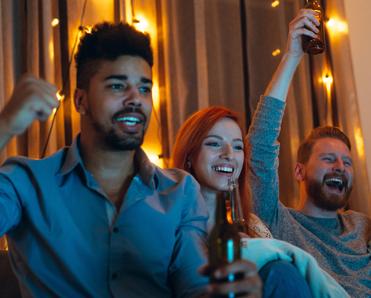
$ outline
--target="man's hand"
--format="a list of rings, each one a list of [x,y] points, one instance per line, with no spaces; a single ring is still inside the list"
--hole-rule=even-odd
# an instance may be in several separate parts
[[[45,121],[56,107],[57,107],[59,103],[56,95],[57,89],[55,86],[45,81],[38,79],[32,75],[27,74],[22,77],[15,87],[11,98],[0,115],[1,132],[9,137],[20,134],[28,128],[35,119]]]
[[[202,274],[210,276],[211,280],[228,280],[229,276],[233,275],[237,277],[235,281],[215,282],[211,282],[208,287],[208,296],[213,297],[228,297],[228,293],[234,293],[234,297],[245,297],[254,298],[261,297],[262,289],[262,284],[255,265],[249,261],[243,260],[238,260],[234,262],[218,269],[210,273],[210,268],[206,266],[201,269]]]
[[[310,9],[301,9],[293,20],[289,23],[289,31],[287,45],[287,54],[295,56],[302,56],[304,53],[302,49],[302,43],[301,36],[306,35],[310,37],[316,38],[319,31],[318,26],[321,24],[317,18],[319,13]]]

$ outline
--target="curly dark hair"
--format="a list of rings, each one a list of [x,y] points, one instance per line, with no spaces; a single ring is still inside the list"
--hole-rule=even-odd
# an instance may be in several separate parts
[[[150,43],[150,39],[149,35],[136,30],[133,26],[125,23],[112,23],[104,22],[95,25],[90,32],[85,33],[81,39],[75,57],[77,72],[77,88],[88,88],[90,80],[100,66],[100,60],[108,60],[112,61],[123,55],[138,56],[142,58],[152,67],[153,65],[153,55]]]
[[[308,161],[310,156],[312,152],[312,149],[315,143],[318,139],[327,138],[332,138],[337,139],[343,142],[347,146],[350,151],[351,149],[351,144],[349,139],[346,134],[336,127],[330,126],[321,126],[323,127],[318,127],[312,130],[311,132],[304,140],[300,145],[297,152],[297,161],[304,164]]]

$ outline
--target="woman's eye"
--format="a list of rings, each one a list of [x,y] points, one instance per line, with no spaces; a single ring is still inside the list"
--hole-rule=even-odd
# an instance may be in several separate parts
[[[243,149],[244,149],[242,145],[236,145],[235,144],[234,149],[238,151],[243,151]]]
[[[214,147],[218,147],[221,145],[217,142],[208,142],[204,144],[207,146]]]

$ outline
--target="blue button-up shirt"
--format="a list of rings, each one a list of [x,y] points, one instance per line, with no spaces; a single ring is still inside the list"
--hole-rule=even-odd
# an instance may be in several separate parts
[[[81,158],[77,138],[71,147],[64,148],[48,158],[41,160],[32,160],[20,157],[7,160],[0,170],[0,235],[7,233],[12,265],[20,282],[23,296],[39,297],[190,297],[199,293],[207,281],[197,273],[198,268],[206,262],[205,247],[207,212],[197,184],[193,178],[181,170],[163,170],[151,164],[141,149],[136,152],[137,175],[133,178],[125,197],[121,208],[118,213],[115,206],[107,197],[92,175],[85,168]]]

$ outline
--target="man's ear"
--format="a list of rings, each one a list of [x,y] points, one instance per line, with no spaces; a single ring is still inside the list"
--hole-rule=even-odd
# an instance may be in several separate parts
[[[305,176],[305,165],[301,163],[297,162],[295,166],[294,173],[296,180],[299,181],[299,182],[304,180]]]
[[[82,115],[85,115],[86,111],[86,91],[83,89],[76,88],[74,95],[74,103],[76,111]]]

